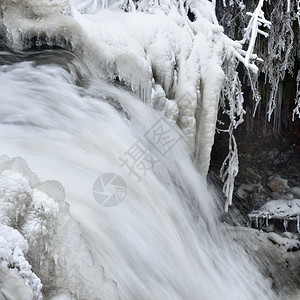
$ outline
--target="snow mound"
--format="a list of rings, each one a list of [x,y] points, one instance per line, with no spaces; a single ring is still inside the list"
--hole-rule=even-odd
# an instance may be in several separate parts
[[[103,267],[95,265],[92,257],[80,233],[80,226],[70,217],[68,205],[64,201],[64,190],[60,183],[53,181],[39,182],[37,177],[28,167],[25,161],[21,158],[10,158],[3,155],[0,159],[0,257],[1,261],[0,268],[0,295],[9,296],[13,295],[15,299],[42,299],[43,295],[55,299],[99,299],[101,294],[101,299],[118,299],[115,282],[106,278]]]

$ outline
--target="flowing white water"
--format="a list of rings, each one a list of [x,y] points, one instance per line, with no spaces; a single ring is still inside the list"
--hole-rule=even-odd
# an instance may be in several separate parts
[[[214,201],[194,168],[183,143],[177,143],[164,157],[159,155],[143,137],[155,122],[161,118],[161,114],[152,110],[124,89],[99,81],[82,82],[84,87],[78,87],[74,83],[80,81],[76,75],[84,66],[71,55],[48,51],[35,56],[21,56],[23,61],[8,64],[6,59],[17,60],[15,54],[1,53],[3,60],[0,69],[0,153],[12,156],[23,156],[41,180],[58,179],[66,189],[66,201],[70,203],[71,215],[81,223],[82,232],[96,263],[104,266],[107,274],[117,282],[120,299],[161,299],[269,299],[273,297],[260,274],[233,242],[228,239],[218,224]],[[92,197],[92,186],[97,176],[109,172],[117,173],[125,179],[128,190],[125,200],[119,205],[112,208],[102,207]],[[158,160],[139,183],[126,166],[121,166],[120,158],[136,141],[142,141],[147,148]],[[116,110],[106,99],[116,99],[130,116]],[[93,292],[100,299],[105,296],[100,295],[96,285]],[[64,58],[54,65],[52,57]],[[73,71],[73,76],[61,66]],[[31,60],[39,61],[38,65]]]

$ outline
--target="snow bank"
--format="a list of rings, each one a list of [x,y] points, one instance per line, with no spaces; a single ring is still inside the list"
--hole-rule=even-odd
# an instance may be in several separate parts
[[[116,284],[112,281],[107,279],[101,266],[96,266],[80,234],[79,225],[73,221],[69,213],[68,205],[64,201],[64,191],[62,186],[56,181],[39,182],[37,177],[28,167],[25,161],[19,157],[11,159],[3,155],[0,159],[0,256],[2,260],[0,266],[0,280],[1,286],[0,295],[14,295],[14,299],[42,299],[43,295],[57,297],[56,294],[64,295],[65,299],[72,299],[70,295],[76,299],[99,299],[101,294],[101,299],[117,299]]]

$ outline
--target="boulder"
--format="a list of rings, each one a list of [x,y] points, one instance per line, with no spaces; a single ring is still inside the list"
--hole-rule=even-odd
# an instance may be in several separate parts
[[[273,177],[267,184],[267,186],[274,192],[281,193],[285,191],[288,186],[287,181],[286,179],[283,179],[279,177]]]
[[[240,196],[238,197],[244,200],[248,199],[249,195],[254,193],[258,194],[264,191],[263,186],[260,184],[241,184],[237,191],[237,195]]]
[[[294,188],[290,188],[289,191],[290,193],[294,195],[294,197],[300,199],[300,188],[298,187],[292,187]]]

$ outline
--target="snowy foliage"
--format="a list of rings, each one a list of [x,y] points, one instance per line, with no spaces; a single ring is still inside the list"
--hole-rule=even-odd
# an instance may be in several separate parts
[[[239,42],[242,46],[227,50],[227,56],[224,57],[223,68],[225,74],[225,78],[221,95],[220,108],[221,106],[222,113],[228,115],[229,123],[228,129],[217,129],[217,132],[221,131],[229,133],[229,152],[222,165],[220,172],[223,183],[224,181],[223,191],[226,197],[225,211],[229,210],[227,205],[231,205],[234,188],[234,180],[238,173],[239,168],[238,149],[234,135],[234,131],[243,121],[243,115],[246,113],[243,106],[244,100],[242,91],[242,87],[237,70],[238,62],[242,62],[247,69],[252,88],[253,93],[256,97],[256,107],[258,104],[261,96],[257,93],[257,89],[252,79],[252,75],[250,71],[255,74],[258,72],[258,68],[255,64],[255,61],[261,61],[255,53],[254,55],[254,48],[258,33],[266,37],[269,35],[265,32],[258,28],[262,26],[269,29],[271,24],[270,22],[265,19],[262,9],[264,0],[260,0],[257,7],[253,13],[248,12],[247,15],[251,16],[249,23],[244,32],[243,39]],[[240,3],[239,7],[243,10],[245,6]]]
[[[292,74],[293,70],[295,56],[293,52],[294,40],[293,22],[295,17],[292,9],[288,10],[285,1],[278,1],[276,7],[271,14],[272,29],[269,36],[267,48],[268,54],[263,56],[264,62],[262,69],[262,71],[266,76],[266,80],[268,80],[271,87],[271,91],[269,99],[267,114],[269,122],[273,112],[276,107],[276,97],[278,97],[278,90],[279,84],[284,78],[287,72]]]
[[[283,81],[288,73],[293,76],[299,71],[296,68],[295,62],[299,57],[299,1],[283,1],[279,0],[270,2],[266,1],[249,1],[245,2],[237,0],[238,1],[226,1],[226,7],[220,8],[218,14],[221,24],[224,25],[225,31],[232,39],[241,39],[241,42],[247,41],[242,48],[248,53],[256,53],[253,57],[257,62],[257,74],[245,72],[248,76],[248,84],[252,86],[253,104],[253,115],[255,115],[258,106],[266,107],[266,120],[271,121],[274,134],[280,133],[283,102]],[[295,108],[293,114],[293,120],[299,113],[299,85],[295,101]],[[256,45],[250,42],[252,37],[256,37]],[[262,89],[264,92],[264,98],[259,94]],[[261,82],[265,80],[264,84],[258,84],[258,78]],[[255,12],[253,14],[245,13],[251,11]],[[298,85],[299,81],[299,75],[296,79]],[[256,23],[253,21],[256,15]],[[249,24],[249,15],[251,18]],[[242,28],[246,28],[245,32]],[[260,29],[264,29],[263,33]],[[244,48],[248,45],[248,49]]]
[[[279,96],[278,90],[280,83],[288,73],[292,75],[299,70],[294,70],[295,62],[299,57],[299,40],[300,10],[299,1],[295,0],[287,0],[285,1],[277,0],[271,2],[265,1],[263,9],[266,13],[262,14],[263,20],[261,25],[265,24],[267,27],[262,36],[257,35],[257,42],[254,50],[262,61],[257,63],[259,67],[257,76],[253,77],[252,87],[255,87],[253,95],[255,101],[260,100],[256,86],[259,75],[263,74],[265,79],[265,86],[270,87],[270,90],[267,107],[266,116],[269,122],[276,107],[280,110]],[[221,19],[221,23],[230,37],[234,39],[239,37],[243,38],[245,35],[242,28],[247,27],[247,15],[245,11],[253,10],[257,3],[256,1],[249,1],[245,2],[239,1],[231,1],[231,7],[226,8],[225,17]],[[269,36],[266,38],[266,32]],[[241,11],[241,5],[243,8]]]

